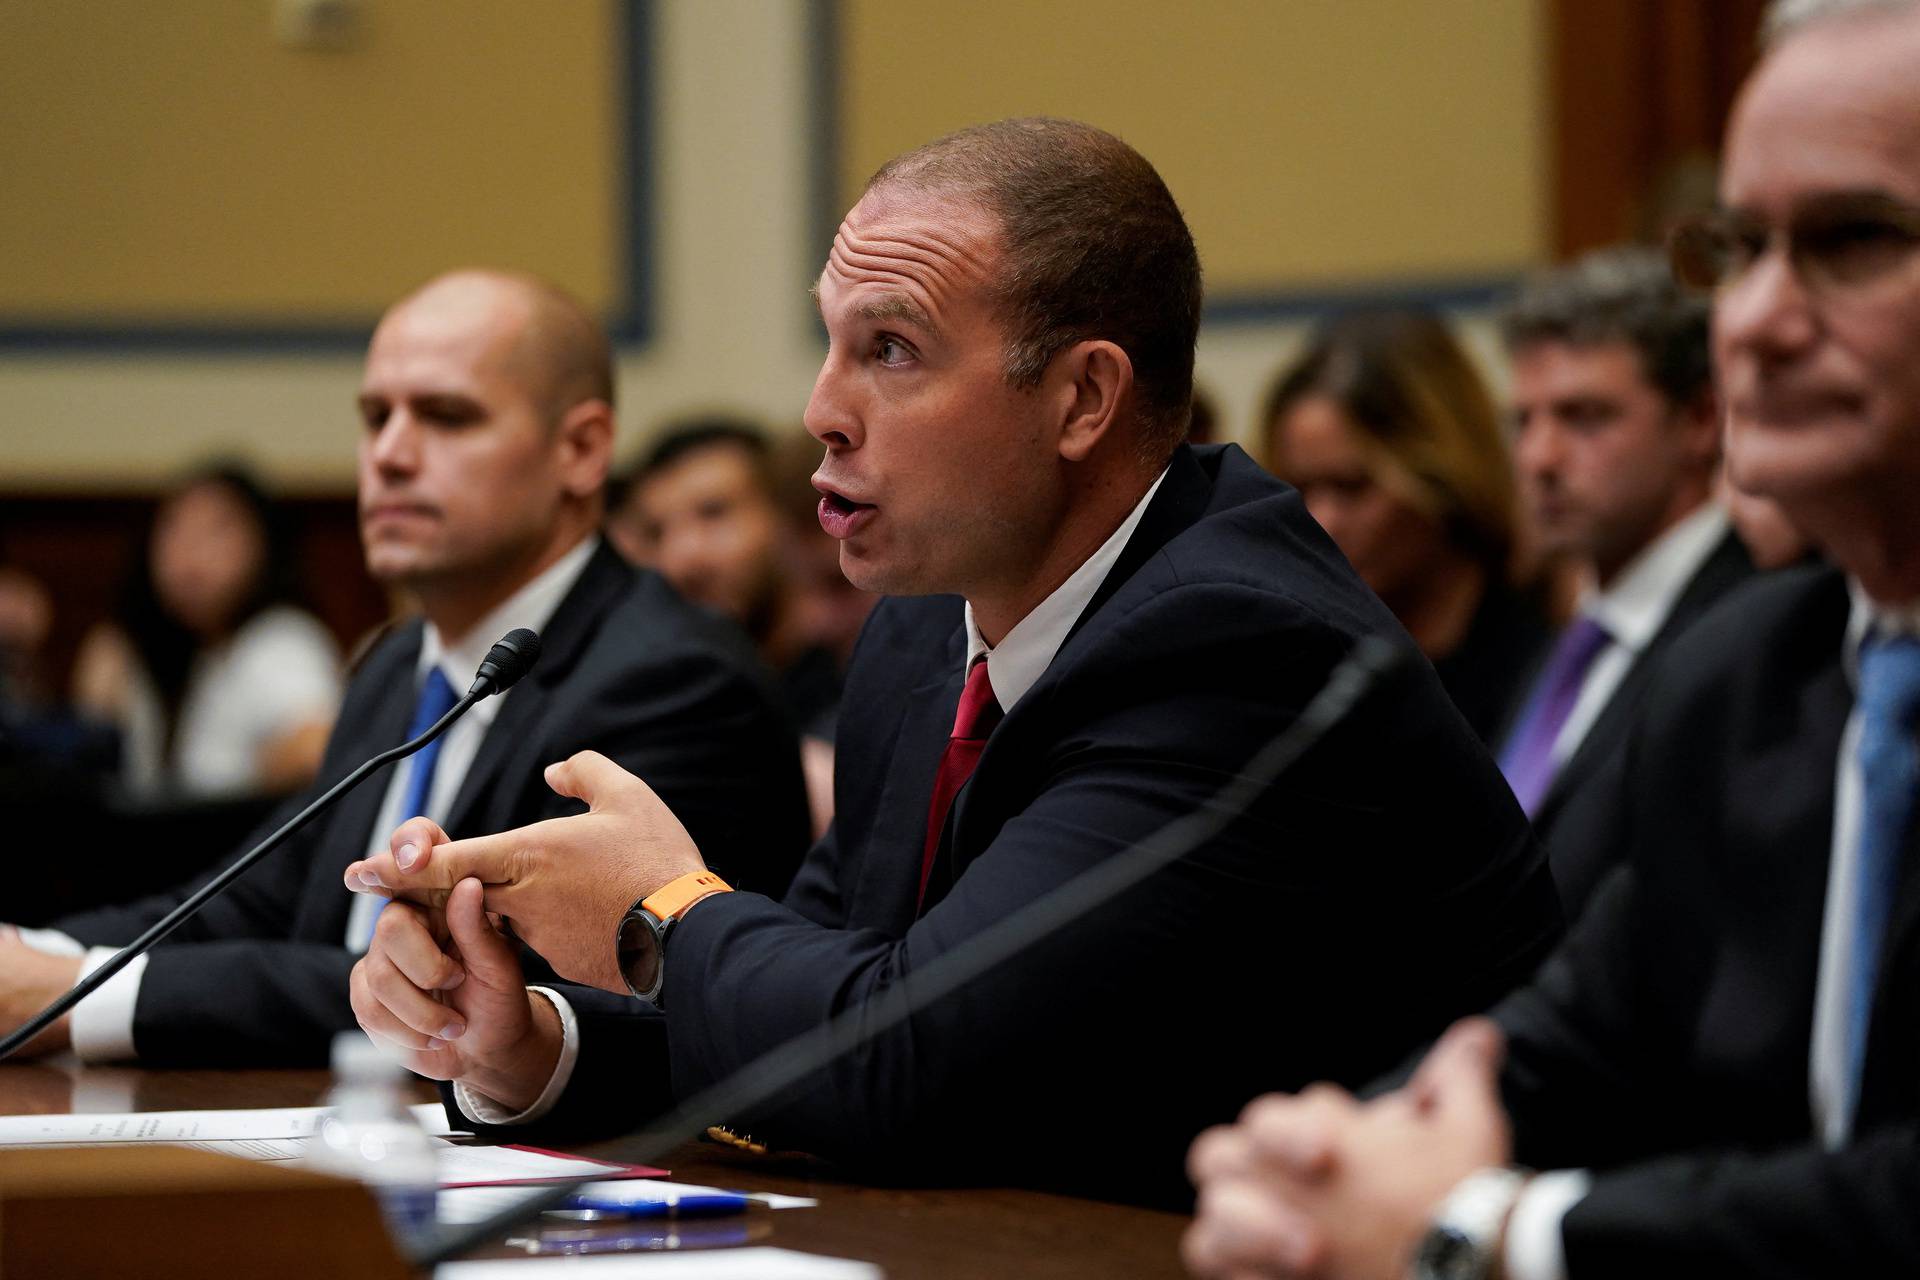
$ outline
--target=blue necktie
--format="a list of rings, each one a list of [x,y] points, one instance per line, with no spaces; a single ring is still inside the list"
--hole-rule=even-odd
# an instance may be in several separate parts
[[[427,730],[451,709],[457,700],[454,688],[437,664],[430,670],[422,687],[407,733],[408,741]],[[442,735],[429,743],[412,757],[409,766],[410,772],[399,815],[402,821],[423,814],[429,797],[439,753],[446,738]]]
[[[401,823],[424,812],[431,790],[439,753],[446,738],[444,734],[422,748],[406,764],[409,771],[398,818]],[[422,686],[406,736],[407,742],[423,733],[451,709],[457,699],[454,688],[437,664],[429,672]],[[387,903],[383,900],[370,919],[376,919]]]
[[[1858,1102],[1868,1033],[1886,928],[1900,876],[1900,866],[1920,780],[1920,752],[1915,739],[1916,720],[1920,718],[1920,638],[1904,635],[1872,638],[1862,648],[1859,664],[1860,732],[1857,751],[1863,799],[1857,850],[1853,931],[1850,939],[1846,1031],[1846,1071],[1843,1112],[1851,1129]]]

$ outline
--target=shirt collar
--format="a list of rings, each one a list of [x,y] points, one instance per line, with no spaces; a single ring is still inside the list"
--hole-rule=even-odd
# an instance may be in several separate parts
[[[967,640],[967,669],[982,653],[988,657],[990,683],[1004,714],[1037,682],[1119,558],[1166,475],[1164,468],[1137,504],[1108,539],[1055,590],[1009,630],[999,645],[989,648],[978,628],[970,602],[964,611]]]
[[[1731,527],[1726,512],[1718,503],[1710,502],[1674,525],[1640,552],[1605,590],[1592,592],[1580,602],[1579,612],[1601,624],[1614,642],[1636,652],[1645,648],[1659,631],[1682,592]]]
[[[1846,672],[1857,688],[1858,681],[1858,660],[1861,649],[1870,635],[1895,635],[1920,636],[1920,601],[1897,606],[1874,601],[1857,579],[1850,576],[1848,580],[1851,605],[1848,622],[1844,655]]]
[[[476,670],[496,642],[506,631],[519,627],[542,631],[582,572],[600,542],[598,534],[586,538],[482,618],[456,643],[449,646],[431,620],[425,626],[417,668],[420,677],[437,665],[458,694],[471,686]],[[483,700],[472,708],[468,716],[490,723],[505,695]]]

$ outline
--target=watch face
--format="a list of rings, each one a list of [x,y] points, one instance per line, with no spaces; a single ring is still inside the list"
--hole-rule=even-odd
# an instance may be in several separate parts
[[[1472,1280],[1480,1275],[1479,1265],[1480,1257],[1475,1242],[1463,1234],[1443,1226],[1437,1226],[1430,1230],[1422,1243],[1415,1260],[1414,1274],[1421,1280]]]
[[[622,975],[632,993],[643,998],[652,999],[657,995],[660,977],[660,950],[654,924],[646,913],[637,911],[628,915],[621,927],[618,957]]]

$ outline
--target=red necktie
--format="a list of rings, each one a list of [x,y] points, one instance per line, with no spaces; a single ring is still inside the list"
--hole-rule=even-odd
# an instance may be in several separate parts
[[[972,774],[988,737],[1002,715],[990,682],[987,662],[983,656],[971,666],[959,701],[951,736],[940,760],[928,813],[928,823],[919,882],[919,902],[923,903],[928,881],[950,810],[957,794]]]

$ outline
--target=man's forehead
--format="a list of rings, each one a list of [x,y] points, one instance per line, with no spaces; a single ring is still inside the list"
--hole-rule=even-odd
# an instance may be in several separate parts
[[[955,291],[986,282],[998,256],[997,220],[977,202],[958,195],[884,187],[867,192],[842,221],[815,291],[824,292],[834,287],[867,286],[869,292],[899,291],[895,301],[873,305],[900,309],[903,302],[921,307],[950,300]]]
[[[1647,373],[1644,357],[1630,341],[1608,337],[1584,343],[1554,338],[1534,341],[1514,350],[1510,358],[1510,398],[1516,402],[1537,397],[1551,399],[1590,397],[1611,398],[1629,396],[1638,389],[1659,394]]]
[[[395,311],[382,321],[370,346],[364,382],[415,381],[478,383],[500,380],[517,381],[511,377],[518,345],[518,328],[497,311],[462,311],[454,308],[434,307]]]
[[[1738,104],[1729,132],[1723,198],[1729,204],[1834,191],[1879,189],[1920,199],[1920,74],[1920,6],[1909,13],[1832,19],[1790,37],[1762,64]]]

